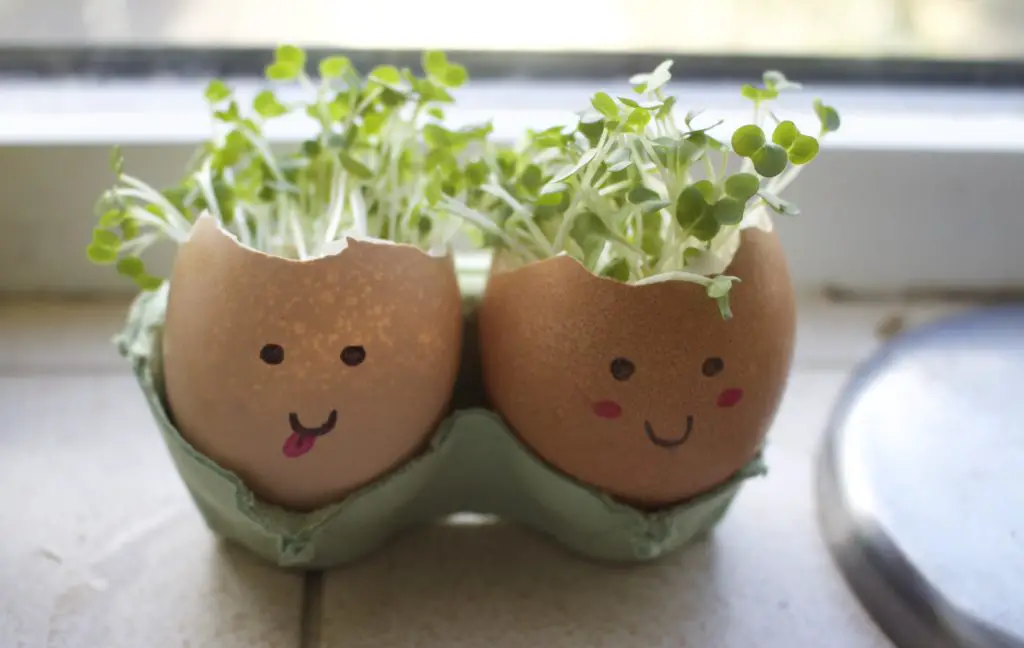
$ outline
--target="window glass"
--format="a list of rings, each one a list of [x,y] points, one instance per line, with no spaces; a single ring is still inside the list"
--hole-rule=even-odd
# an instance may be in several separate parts
[[[674,54],[765,55],[813,57],[905,57],[954,60],[1015,60],[1024,58],[1024,0],[520,0],[498,3],[473,0],[127,0],[0,0],[0,46],[104,46],[217,48],[274,46],[284,40],[305,46],[391,50],[434,48],[449,50],[586,51]]]

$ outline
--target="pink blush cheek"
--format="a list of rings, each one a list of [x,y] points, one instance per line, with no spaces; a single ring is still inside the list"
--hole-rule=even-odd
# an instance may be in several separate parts
[[[736,388],[729,388],[720,393],[717,399],[717,407],[729,408],[739,403],[743,395],[743,390]]]
[[[593,404],[593,412],[599,417],[607,419],[615,419],[621,416],[623,408],[613,401],[604,400]]]

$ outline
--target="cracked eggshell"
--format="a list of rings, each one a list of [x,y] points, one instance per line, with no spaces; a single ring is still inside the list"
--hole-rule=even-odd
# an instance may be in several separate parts
[[[791,365],[795,332],[795,303],[784,254],[776,234],[745,229],[742,244],[726,273],[741,278],[731,291],[733,318],[725,321],[701,285],[677,281],[634,286],[594,276],[573,258],[563,256],[492,274],[480,308],[479,323],[483,379],[490,402],[522,440],[553,467],[632,505],[655,508],[682,502],[728,480],[758,452],[780,404]]]
[[[242,246],[209,216],[202,216],[178,251],[170,281],[162,353],[167,406],[182,436],[201,453],[241,477],[259,498],[292,510],[310,510],[336,501],[409,459],[424,445],[446,413],[460,361],[462,323],[460,298],[452,257],[431,257],[412,246],[351,240],[338,254],[301,262],[275,257]]]

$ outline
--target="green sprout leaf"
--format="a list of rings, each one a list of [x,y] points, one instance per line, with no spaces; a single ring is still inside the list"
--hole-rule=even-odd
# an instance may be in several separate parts
[[[133,219],[125,218],[120,224],[122,240],[126,241],[135,240],[138,236],[138,225]]]
[[[651,73],[635,75],[628,80],[637,94],[654,93],[664,86],[671,78],[671,69],[673,62],[672,60],[665,60],[656,67]]]
[[[117,250],[113,248],[101,245],[94,242],[87,247],[87,256],[90,261],[98,265],[108,265],[114,263],[117,258]]]
[[[268,80],[281,82],[290,81],[297,79],[301,71],[301,67],[290,63],[277,61],[268,66],[265,71],[265,75]]]
[[[675,214],[676,220],[681,227],[686,229],[691,227],[706,214],[709,207],[708,201],[706,200],[703,192],[695,185],[691,185],[682,191],[676,201],[675,210]]]
[[[664,245],[664,241],[661,233],[662,221],[661,216],[657,213],[657,209],[652,211],[646,212],[642,215],[643,233],[641,246],[645,253],[655,259],[661,255]]]
[[[652,201],[660,201],[660,195],[656,192],[644,186],[636,186],[627,193],[627,200],[634,205],[640,205],[640,204]]]
[[[786,120],[779,123],[774,130],[772,137],[772,141],[783,148],[789,150],[800,133],[794,122]]]
[[[204,95],[207,101],[211,104],[216,104],[226,100],[231,97],[231,90],[222,80],[214,79],[209,82],[206,88]]]
[[[835,108],[826,105],[819,99],[815,99],[813,103],[814,110],[820,122],[822,133],[834,132],[839,130],[841,123],[839,114]]]
[[[94,229],[92,242],[93,244],[108,248],[117,249],[120,244],[120,239],[117,234],[111,231],[102,229]]]
[[[658,201],[662,200],[662,197],[658,196],[656,191],[653,190],[641,185],[641,186],[634,186],[626,196],[626,200],[635,205],[640,205],[653,201]]]
[[[766,89],[777,92],[789,89],[798,90],[802,88],[801,84],[788,80],[782,72],[775,70],[768,70],[763,73],[763,84]]]
[[[709,297],[715,299],[722,317],[727,320],[731,319],[733,315],[731,309],[729,295],[734,281],[739,281],[739,278],[720,275],[714,278],[707,286],[706,291]]]
[[[292,45],[285,44],[278,47],[275,52],[275,62],[284,63],[294,66],[301,69],[306,64],[306,56],[302,49]]]
[[[361,162],[356,159],[347,153],[343,152],[340,156],[340,161],[345,170],[357,177],[361,179],[368,180],[373,178],[373,174],[371,170]]]
[[[722,275],[718,275],[707,285],[707,294],[711,297],[717,299],[723,297],[729,293],[732,287],[732,284],[735,278]]]
[[[810,163],[817,155],[819,151],[819,144],[816,138],[806,135],[799,135],[792,144],[788,151],[788,157],[790,162],[795,165],[804,165]]]
[[[626,121],[627,128],[634,132],[642,132],[651,120],[651,114],[646,108],[638,107],[632,110]]]
[[[164,280],[144,273],[132,278],[136,284],[142,291],[154,291],[160,288]]]
[[[715,186],[710,180],[704,179],[706,180],[700,180],[693,184],[693,187],[699,191],[707,203],[710,204],[715,201]]]
[[[689,230],[690,235],[705,243],[710,242],[719,232],[721,228],[720,224],[713,216],[710,212],[712,208],[709,206],[708,210]]]
[[[464,66],[457,64],[450,64],[445,71],[443,78],[445,85],[451,88],[457,88],[462,86],[468,79],[468,71]]]
[[[593,160],[597,154],[597,149],[588,149],[574,165],[565,168],[555,174],[551,181],[554,182],[560,182],[577,173]]]
[[[271,90],[264,90],[257,94],[253,101],[253,109],[261,116],[268,119],[286,114],[288,111],[286,107],[279,102],[277,98]]]
[[[720,199],[712,208],[712,214],[715,220],[722,226],[727,226],[738,225],[743,219],[745,208],[745,201],[728,196]]]
[[[120,146],[112,146],[109,156],[109,167],[116,176],[120,177],[123,173],[124,161],[123,153]]]
[[[124,220],[126,213],[120,209],[110,209],[103,213],[98,222],[98,226],[102,228],[108,228],[117,226]]]
[[[788,158],[786,150],[775,144],[767,144],[750,157],[754,164],[754,169],[762,176],[768,178],[777,176],[783,172],[787,166]]]
[[[352,69],[351,62],[347,57],[341,56],[330,56],[322,59],[319,64],[319,72],[321,77],[327,79],[336,79],[341,78]]]
[[[143,263],[138,257],[126,257],[119,260],[116,265],[116,271],[123,276],[131,278],[136,278],[145,273],[145,268]]]
[[[760,187],[760,180],[756,175],[748,173],[737,173],[727,178],[724,184],[724,192],[728,196],[744,202],[757,194]]]
[[[770,88],[759,88],[749,84],[745,84],[741,89],[741,96],[754,102],[759,103],[777,98],[779,92]]]
[[[446,54],[440,51],[426,51],[423,56],[422,65],[425,72],[432,77],[438,79],[442,79],[445,75],[448,65],[448,60]]]
[[[395,66],[389,65],[381,65],[373,69],[370,74],[370,78],[382,84],[392,86],[396,86],[400,84],[402,79],[401,73]]]
[[[619,114],[619,107],[612,97],[606,93],[602,92],[598,92],[591,98],[591,103],[595,109],[603,115],[609,118],[617,118]]]
[[[731,142],[733,150],[739,155],[743,157],[751,158],[765,147],[766,143],[765,135],[762,129],[758,126],[754,124],[749,124],[741,127],[734,132]]]

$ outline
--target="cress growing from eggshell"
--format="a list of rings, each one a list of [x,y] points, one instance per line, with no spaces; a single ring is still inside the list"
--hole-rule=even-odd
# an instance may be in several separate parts
[[[211,81],[204,92],[216,127],[178,184],[159,190],[124,171],[124,159],[115,151],[116,184],[99,201],[100,218],[87,252],[94,262],[111,265],[147,292],[164,284],[147,270],[139,256],[160,239],[178,246],[168,287],[161,342],[162,375],[169,415],[190,446],[242,479],[263,501],[304,512],[330,504],[408,460],[422,447],[447,412],[459,365],[462,329],[461,298],[448,243],[463,225],[438,205],[443,192],[475,204],[471,188],[481,166],[469,146],[487,139],[489,124],[450,131],[441,124],[452,90],[466,82],[466,70],[437,51],[423,55],[424,75],[382,64],[362,78],[344,56],[321,59],[317,81],[308,74],[305,52],[293,46],[281,46],[266,69],[267,86],[247,102],[223,81]],[[312,127],[310,138],[284,152],[270,141],[271,126],[289,117]]]
[[[111,160],[117,183],[97,201],[98,222],[87,252],[94,264],[112,265],[144,290],[155,290],[162,281],[148,272],[139,256],[160,239],[184,243],[198,214],[208,212],[244,246],[280,257],[302,260],[330,254],[345,237],[382,239],[442,251],[462,225],[438,204],[443,194],[458,198],[475,208],[481,204],[472,188],[481,183],[486,164],[472,149],[487,139],[492,127],[487,123],[451,131],[443,125],[446,107],[454,102],[450,91],[466,83],[467,70],[438,51],[423,55],[424,75],[382,64],[361,77],[346,57],[332,56],[318,62],[319,81],[308,75],[305,52],[295,46],[279,46],[265,73],[268,86],[247,101],[221,80],[211,80],[204,93],[213,119],[213,136],[198,149],[184,177],[175,185],[159,189],[127,173],[120,148],[115,148]],[[285,153],[275,149],[267,131],[285,119],[299,120],[299,129],[312,125],[312,136]]]
[[[770,220],[770,213],[795,214],[797,209],[777,196],[818,153],[818,138],[839,127],[837,111],[817,101],[818,137],[803,133],[793,121],[779,119],[766,105],[782,91],[796,87],[777,71],[764,74],[762,86],[744,86],[742,93],[754,102],[754,122],[737,127],[728,143],[714,136],[720,122],[699,124],[699,113],[689,112],[677,123],[675,99],[665,95],[670,63],[633,79],[634,97],[596,93],[575,126],[531,132],[517,151],[498,153],[498,179],[483,189],[502,199],[502,207],[483,214],[450,198],[446,204],[486,232],[498,251],[478,314],[483,383],[490,403],[525,444],[557,470],[635,507],[662,509],[680,505],[729,483],[759,456],[786,387],[795,336],[795,304],[784,252]],[[739,157],[739,169],[730,170],[730,160]]]
[[[728,294],[736,278],[723,273],[737,251],[740,230],[750,227],[771,230],[770,214],[797,215],[798,209],[779,195],[818,154],[820,139],[840,126],[838,111],[816,99],[813,105],[818,122],[815,134],[803,132],[793,121],[780,119],[768,108],[779,93],[801,88],[778,71],[765,72],[761,86],[745,85],[740,92],[754,104],[753,122],[738,127],[728,142],[715,137],[723,122],[705,119],[701,111],[690,111],[679,121],[676,97],[665,95],[672,61],[665,61],[652,72],[632,77],[633,96],[596,93],[576,124],[530,132],[515,150],[500,150],[495,155],[495,174],[481,189],[497,198],[486,211],[447,196],[444,206],[484,232],[487,241],[506,255],[505,263],[522,264],[567,253],[594,274],[633,284],[679,279],[699,284],[718,302],[723,316],[730,316]],[[740,169],[730,173],[730,161],[741,158]]]

